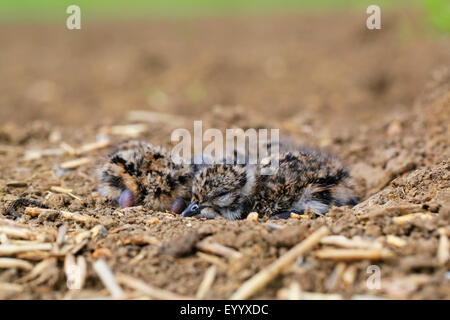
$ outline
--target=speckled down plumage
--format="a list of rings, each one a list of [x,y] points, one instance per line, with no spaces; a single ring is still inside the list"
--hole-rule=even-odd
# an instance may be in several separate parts
[[[249,212],[255,211],[259,213],[260,217],[288,217],[291,212],[303,213],[308,207],[319,214],[326,214],[332,206],[355,205],[357,200],[353,197],[352,184],[349,173],[343,164],[334,156],[311,149],[302,148],[296,151],[282,153],[279,157],[278,165],[273,166],[272,162],[258,165],[240,165],[222,164],[206,167],[194,175],[192,189],[192,203],[195,204],[196,214],[201,217],[212,218],[219,216],[232,220],[245,218]],[[263,175],[262,170],[269,168],[273,169],[273,174]],[[185,212],[184,216],[191,216],[195,214]]]
[[[193,173],[191,166],[175,163],[172,159],[169,151],[161,147],[152,145],[142,141],[130,141],[121,144],[108,156],[106,161],[98,171],[99,193],[103,196],[118,203],[123,206],[138,205],[142,205],[153,210],[168,210],[175,199],[180,198],[188,201],[191,197],[191,182]],[[126,199],[121,201],[118,199]]]

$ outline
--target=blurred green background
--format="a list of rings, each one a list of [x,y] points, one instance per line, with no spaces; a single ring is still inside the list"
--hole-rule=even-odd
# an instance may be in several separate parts
[[[296,11],[323,11],[365,9],[368,5],[377,4],[383,8],[402,7],[416,7],[425,10],[429,24],[438,31],[450,32],[450,0],[412,0],[406,1],[368,0],[227,0],[99,0],[0,0],[0,21],[7,22],[44,22],[66,20],[65,8],[72,4],[79,5],[82,9],[83,20],[90,19],[96,20],[115,19],[144,18],[148,17],[185,18],[208,15],[247,14],[270,13],[280,14]]]

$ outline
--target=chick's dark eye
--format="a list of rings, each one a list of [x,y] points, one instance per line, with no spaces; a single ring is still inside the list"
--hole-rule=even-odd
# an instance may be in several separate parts
[[[215,192],[214,193],[214,197],[221,197],[226,195],[231,191],[226,189],[222,189],[220,190],[219,190]]]

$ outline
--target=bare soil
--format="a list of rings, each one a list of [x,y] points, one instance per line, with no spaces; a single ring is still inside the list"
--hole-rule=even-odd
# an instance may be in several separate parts
[[[70,299],[108,297],[109,293],[92,267],[94,260],[103,259],[115,274],[127,274],[150,285],[194,298],[207,269],[213,264],[217,267],[216,278],[204,298],[226,299],[255,273],[263,269],[320,227],[326,225],[332,234],[367,239],[390,251],[391,257],[346,261],[321,259],[315,255],[316,250],[335,246],[320,244],[253,296],[260,299],[290,298],[285,289],[297,282],[303,292],[338,293],[342,298],[371,297],[402,299],[450,299],[448,249],[444,244],[450,233],[450,138],[450,42],[448,37],[429,34],[421,29],[421,14],[392,12],[384,14],[382,31],[370,31],[365,28],[365,16],[352,13],[291,16],[84,24],[82,31],[68,31],[61,25],[5,25],[0,28],[0,41],[4,44],[0,53],[0,226],[18,226],[30,230],[32,236],[11,236],[0,230],[0,245],[23,245],[26,241],[54,243],[52,250],[16,253],[10,256],[31,262],[33,268],[0,268],[0,299]],[[177,126],[192,129],[193,120],[203,120],[204,128],[279,128],[282,139],[325,149],[337,155],[347,163],[356,182],[360,204],[353,208],[334,208],[324,217],[270,221],[234,221],[187,218],[139,207],[120,209],[98,197],[95,176],[96,167],[115,144],[131,137],[111,133],[111,126],[142,122],[146,129],[135,137],[171,148],[170,134]],[[36,199],[52,209],[80,213],[91,218],[79,223],[57,212],[31,216],[18,209],[22,216],[16,220],[6,213],[10,203],[21,197]],[[83,290],[68,290],[64,268],[66,252],[87,260],[87,275]],[[215,242],[241,252],[239,259],[210,254],[206,257],[197,246],[198,241]],[[106,133],[113,142],[108,147],[76,155],[68,151],[94,141]],[[381,273],[381,289],[370,289],[367,284],[369,265],[379,266]],[[158,111],[152,122],[128,118],[131,110]],[[93,161],[72,170],[61,169],[61,163],[86,156]],[[56,245],[58,230],[62,225],[68,229],[65,238]],[[130,298],[145,296],[125,285],[124,289]],[[51,191],[54,186],[72,189],[72,195]],[[32,158],[33,150],[47,151]]]

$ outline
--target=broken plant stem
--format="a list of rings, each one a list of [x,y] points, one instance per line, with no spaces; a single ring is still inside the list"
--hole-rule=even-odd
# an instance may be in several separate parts
[[[197,249],[198,249],[205,252],[211,253],[229,258],[230,259],[238,259],[242,257],[241,253],[231,248],[222,245],[217,243],[209,243],[204,240],[199,242],[196,245]]]
[[[114,275],[108,265],[101,259],[95,261],[93,265],[94,269],[102,282],[110,293],[114,299],[121,299],[124,297],[124,293],[121,287],[117,283]]]
[[[273,263],[258,273],[243,284],[231,297],[231,299],[236,300],[248,299],[270,282],[282,271],[282,269],[291,264],[300,256],[305,254],[318,244],[322,238],[326,236],[329,232],[327,227],[322,227],[313,233],[307,238],[295,246]]]
[[[116,276],[117,281],[123,285],[135,290],[139,291],[149,296],[150,298],[162,300],[193,300],[192,297],[183,296],[166,290],[157,288],[147,284],[140,280],[124,274],[119,273]]]

